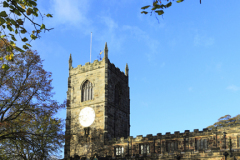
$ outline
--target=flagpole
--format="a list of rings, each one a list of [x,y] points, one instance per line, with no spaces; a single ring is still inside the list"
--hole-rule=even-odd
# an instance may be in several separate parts
[[[91,35],[90,46],[90,64],[91,62],[91,55],[92,43],[92,33],[91,31]]]

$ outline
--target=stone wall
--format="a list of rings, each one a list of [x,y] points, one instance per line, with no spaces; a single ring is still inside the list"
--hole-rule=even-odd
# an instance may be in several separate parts
[[[90,147],[89,146],[90,140],[86,140],[84,127],[80,125],[79,119],[79,115],[81,110],[86,107],[90,107],[94,109],[95,114],[95,118],[94,122],[90,127],[90,135],[95,129],[101,130],[101,135],[104,129],[105,105],[105,65],[104,61],[98,61],[96,60],[92,63],[87,63],[83,66],[79,65],[75,68],[71,67],[69,71],[68,85],[67,98],[68,103],[67,107],[66,130],[66,135],[70,137],[69,140],[66,140],[65,148],[65,156],[67,157],[76,155],[81,155],[85,154]],[[94,99],[82,102],[82,86],[86,80],[90,81],[93,85],[93,98]],[[81,142],[85,141],[84,146]],[[100,135],[97,136],[100,137]]]
[[[117,69],[114,64],[110,63],[110,61],[108,61],[108,95],[107,100],[108,98],[108,104],[106,108],[107,122],[106,120],[107,132],[107,137],[108,139],[124,137],[126,138],[129,136],[130,128],[130,106],[129,93],[128,80],[128,76],[125,76],[123,72],[120,71],[118,67]],[[121,91],[120,90],[121,93],[120,102],[118,103],[115,102],[115,94],[117,94],[115,88],[118,85]]]
[[[176,159],[177,156],[179,156],[183,159],[216,159],[218,160],[225,159],[224,152],[228,152],[228,159],[233,159],[233,157],[240,158],[240,147],[239,143],[240,139],[240,125],[234,125],[230,127],[225,127],[217,128],[210,130],[206,128],[201,131],[197,129],[190,133],[187,129],[183,134],[178,131],[171,135],[169,131],[163,136],[160,132],[155,136],[150,134],[145,137],[140,135],[135,138],[131,136],[127,138],[122,137],[118,140],[114,139],[107,144],[113,146],[111,151],[105,151],[106,154],[108,152],[112,159],[118,159],[122,157],[126,157],[129,151],[129,158],[132,159],[142,158],[165,159]],[[207,148],[198,148],[197,150],[196,142],[202,139],[207,139]],[[150,147],[150,152],[145,154],[141,154],[140,147],[143,144],[148,144]],[[117,147],[124,147],[124,153],[120,156],[116,156],[116,150],[113,149]],[[177,142],[177,149],[173,148],[168,149],[168,144],[173,142]],[[231,138],[232,144],[231,153],[232,151],[232,158],[230,155],[229,138]],[[224,139],[224,132],[227,134]],[[226,137],[226,150],[225,147],[225,139]]]
[[[93,155],[97,154],[99,158],[100,157],[113,160],[113,159],[144,160],[174,160],[178,159],[195,160],[225,160],[225,155],[227,152],[227,160],[233,160],[240,159],[240,147],[239,143],[240,131],[240,125],[234,125],[230,127],[226,127],[216,128],[212,130],[204,129],[200,132],[197,128],[193,132],[189,132],[189,130],[185,130],[185,132],[181,133],[178,131],[171,135],[169,131],[163,136],[160,132],[155,136],[150,134],[145,137],[141,135],[134,138],[131,135],[127,138],[122,137],[119,139],[113,139],[109,141],[103,146],[101,151],[97,150]],[[207,140],[208,144],[206,149],[197,149],[195,145],[196,140],[195,142],[190,139],[198,140],[203,138]],[[149,144],[150,148],[149,153],[141,154],[140,147],[143,144]],[[167,150],[167,146],[168,142],[177,142],[178,144],[177,149],[171,150]],[[124,152],[120,155],[116,155],[116,147],[123,147]],[[230,137],[232,142],[232,146],[230,149],[229,142]],[[225,149],[225,138],[227,143]],[[91,159],[91,157],[86,157],[87,159]],[[224,131],[226,134],[224,139]],[[187,142],[187,139],[191,141]]]
[[[90,157],[93,153],[100,152],[96,150],[105,150],[112,146],[103,146],[109,140],[113,138],[128,137],[130,132],[130,105],[128,81],[128,73],[124,73],[108,60],[108,49],[106,44],[105,46],[104,53],[104,57],[102,61],[95,60],[93,63],[87,63],[83,66],[79,64],[76,68],[72,67],[72,59],[70,54],[69,65],[68,90],[67,93],[67,108],[66,129],[65,136],[66,134],[65,147],[65,158],[69,158],[76,155],[80,156],[84,155]],[[91,107],[95,113],[95,121],[88,127],[83,127],[79,121],[79,115],[81,110],[86,107]],[[82,87],[85,81],[91,82],[93,89],[93,99],[85,101],[82,101]],[[118,96],[116,104],[116,93],[119,93]],[[120,91],[116,92],[116,85]]]

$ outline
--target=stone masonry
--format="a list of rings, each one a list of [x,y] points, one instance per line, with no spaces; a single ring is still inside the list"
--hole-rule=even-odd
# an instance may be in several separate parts
[[[67,103],[66,133],[65,149],[64,153],[66,158],[69,158],[78,155],[92,154],[92,150],[90,154],[86,151],[93,147],[95,142],[99,144],[101,142],[101,147],[108,139],[123,137],[128,138],[130,131],[130,105],[128,81],[128,65],[126,65],[125,74],[123,72],[108,60],[108,48],[106,42],[104,52],[104,57],[102,61],[95,60],[93,63],[87,63],[83,66],[79,65],[75,68],[72,67],[72,59],[71,54],[69,60],[69,75],[68,80]],[[92,125],[86,128],[83,127],[79,122],[79,112],[85,107],[90,107],[94,109],[95,113],[95,119]],[[93,98],[94,99],[82,102],[81,97],[82,92],[81,91],[83,83],[88,80],[93,84]],[[89,135],[86,135],[86,130],[89,130]]]

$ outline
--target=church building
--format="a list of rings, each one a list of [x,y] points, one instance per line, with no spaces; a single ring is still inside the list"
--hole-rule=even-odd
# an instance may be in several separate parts
[[[69,62],[69,71],[67,96],[66,123],[64,154],[64,159],[68,160],[73,159],[135,159],[139,160],[152,159],[165,159],[169,160],[178,159],[201,160],[208,160],[240,159],[240,126],[236,125],[229,127],[214,128],[210,130],[206,128],[201,131],[195,129],[193,133],[186,129],[183,134],[178,131],[173,134],[167,133],[163,136],[160,132],[155,136],[150,134],[145,137],[140,135],[134,138],[130,135],[130,104],[129,71],[128,64],[126,64],[125,73],[111,63],[108,57],[108,47],[105,42],[104,57],[101,61],[96,60],[92,63],[87,62],[85,65],[79,65],[73,69],[72,64],[72,58],[70,53]]]

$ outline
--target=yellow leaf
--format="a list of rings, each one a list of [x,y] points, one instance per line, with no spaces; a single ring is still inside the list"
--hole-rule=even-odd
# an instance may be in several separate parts
[[[31,47],[32,46],[28,43],[25,44]]]
[[[6,60],[11,61],[13,61],[13,55],[14,57],[13,51],[11,54],[6,56],[6,58],[5,56]]]
[[[2,69],[6,70],[9,69],[9,66],[5,64],[3,64],[2,67]]]
[[[24,6],[26,5],[20,4],[23,9],[27,8]]]

